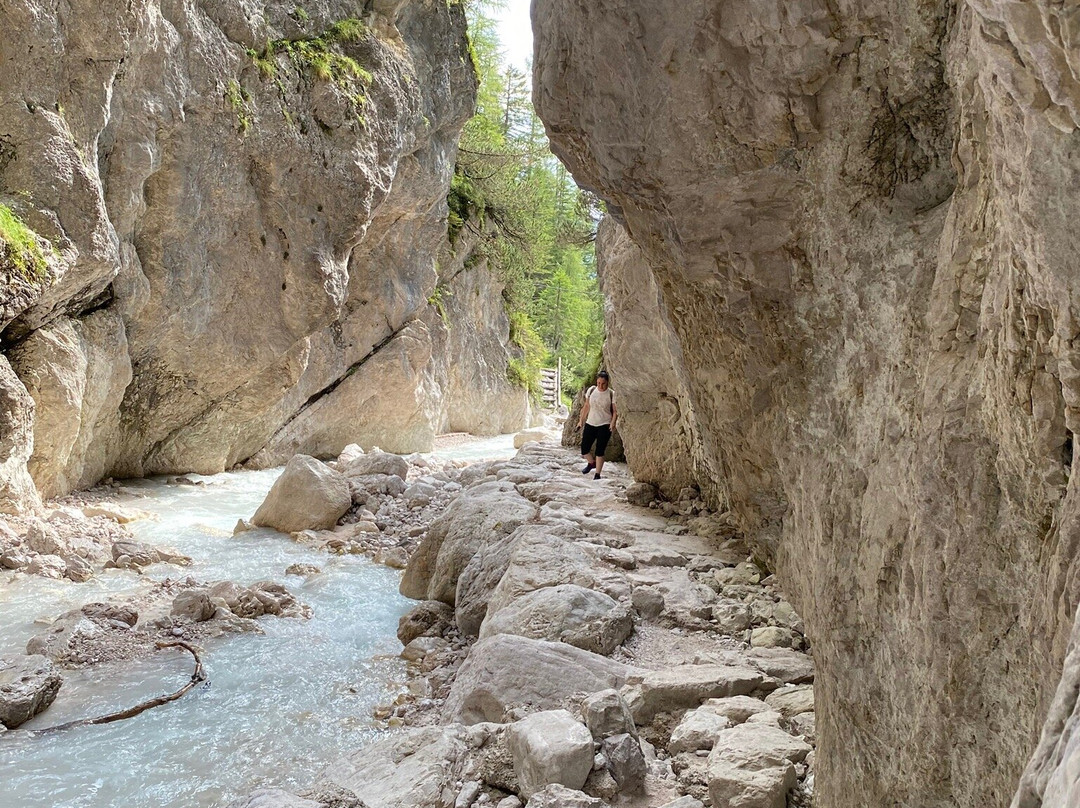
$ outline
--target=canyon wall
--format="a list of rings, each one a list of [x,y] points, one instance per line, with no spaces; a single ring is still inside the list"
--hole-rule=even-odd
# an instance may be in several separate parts
[[[0,303],[2,352],[37,407],[16,414],[18,391],[0,401],[4,418],[33,423],[33,453],[27,467],[42,497],[61,494],[104,477],[183,471],[215,472],[245,461],[260,465],[280,463],[297,450],[330,455],[354,440],[403,451],[430,449],[441,407],[438,388],[415,382],[419,368],[431,376],[432,337],[425,322],[438,278],[436,258],[446,241],[446,196],[461,127],[474,108],[476,84],[460,5],[439,0],[393,0],[248,3],[244,0],[78,0],[63,5],[19,0],[0,7],[0,200],[53,245],[45,275],[29,283],[6,271]],[[1,510],[33,507],[21,464],[31,452],[22,427],[19,447],[7,433],[0,442]]]
[[[581,184],[602,194],[612,217],[601,238],[603,285],[609,301],[610,354],[634,474],[672,488],[691,474],[714,504],[728,506],[761,558],[774,566],[805,620],[817,663],[818,805],[1003,806],[1010,803],[1058,685],[1080,589],[1073,436],[1080,402],[1080,272],[1080,13],[1049,0],[886,1],[535,0],[534,98],[554,146]],[[1038,773],[1025,778],[1024,806],[1044,804]],[[1061,759],[1042,748],[1041,772]],[[1055,707],[1057,734],[1072,705]],[[1048,792],[1045,805],[1066,804]]]

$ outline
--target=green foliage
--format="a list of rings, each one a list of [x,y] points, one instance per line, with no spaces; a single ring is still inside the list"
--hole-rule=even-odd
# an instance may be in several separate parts
[[[291,15],[299,22],[307,22],[310,18],[308,12],[300,5],[295,6]]]
[[[487,221],[495,225],[483,231],[479,248],[505,284],[504,298],[511,317],[513,338],[524,353],[519,366],[508,374],[538,390],[540,368],[562,360],[566,382],[582,378],[603,340],[603,308],[596,278],[593,244],[599,212],[597,200],[579,190],[562,165],[552,156],[543,126],[533,110],[527,76],[502,60],[495,22],[488,12],[502,4],[488,0],[473,0],[465,6],[479,82],[476,115],[465,124],[449,197],[448,237],[453,244],[464,227]]]
[[[246,53],[264,78],[273,79],[280,95],[282,111],[288,121],[293,119],[286,109],[287,88],[278,76],[278,55],[285,55],[298,71],[313,75],[317,80],[332,82],[346,95],[355,109],[358,120],[363,123],[361,111],[366,102],[366,91],[374,77],[353,58],[341,52],[341,46],[361,41],[369,35],[369,29],[361,20],[346,19],[331,24],[321,35],[298,39],[281,39],[268,41],[262,51],[247,49]],[[250,116],[240,114],[238,107],[249,100],[244,90],[235,82],[231,82],[225,94],[241,121],[240,131],[246,132],[251,122]],[[293,12],[294,19],[304,22],[309,19],[307,12],[298,5]]]
[[[3,248],[0,252],[0,258],[6,258],[6,263],[13,267],[16,273],[29,283],[38,283],[44,279],[48,270],[47,258],[37,235],[6,205],[0,203],[0,240]]]
[[[252,123],[249,106],[250,96],[236,80],[230,80],[225,90],[224,96],[236,115],[238,131],[243,135],[247,133]]]
[[[452,295],[442,286],[437,286],[435,290],[428,300],[428,303],[434,307],[445,325],[449,328],[450,323],[446,309],[445,297]]]

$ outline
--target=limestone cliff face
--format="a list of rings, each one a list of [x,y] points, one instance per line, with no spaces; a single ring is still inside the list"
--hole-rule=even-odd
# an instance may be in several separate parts
[[[433,360],[430,371],[431,382],[439,389],[439,412],[436,422],[440,432],[469,432],[479,435],[495,435],[518,431],[529,426],[531,406],[527,389],[509,382],[508,359],[523,357],[523,352],[511,341],[510,324],[502,294],[505,286],[483,252],[482,239],[486,230],[469,220],[453,244],[446,245],[440,258],[440,275],[436,302],[428,312],[427,323],[433,338]]]
[[[1036,742],[1060,673],[1080,587],[1073,440],[1080,397],[1078,350],[1080,215],[1080,16],[1049,0],[861,3],[638,0],[536,0],[535,99],[556,149],[580,182],[605,196],[615,219],[605,240],[604,286],[612,306],[615,385],[640,391],[644,405],[624,424],[663,450],[687,445],[698,480],[714,501],[728,504],[762,555],[772,559],[807,624],[817,663],[820,805],[1007,805]],[[660,482],[676,472],[631,454],[631,465]]]
[[[92,483],[101,477],[187,470],[214,472],[253,457],[257,463],[280,463],[295,450],[332,454],[351,441],[380,440],[385,448],[428,449],[438,406],[427,389],[400,395],[402,378],[431,358],[431,337],[422,320],[437,281],[436,256],[446,239],[445,198],[461,126],[474,107],[476,79],[469,59],[461,7],[438,0],[271,2],[138,0],[54,4],[17,0],[0,11],[0,199],[58,248],[49,282],[34,290],[10,286],[1,307],[3,352],[37,405],[30,473],[44,497]],[[30,500],[7,497],[5,509],[25,508]],[[393,402],[394,418],[387,421],[377,402]]]

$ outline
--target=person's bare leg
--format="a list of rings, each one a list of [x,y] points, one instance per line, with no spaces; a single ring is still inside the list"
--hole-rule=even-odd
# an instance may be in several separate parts
[[[587,463],[586,467],[583,471],[583,473],[587,473],[595,466],[596,460],[592,453],[582,454],[582,459]]]
[[[596,456],[596,465],[595,472],[598,477],[601,472],[604,465],[605,459],[603,456]]]

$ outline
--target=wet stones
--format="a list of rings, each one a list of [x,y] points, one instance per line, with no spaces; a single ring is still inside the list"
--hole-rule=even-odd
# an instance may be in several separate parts
[[[352,505],[352,497],[345,477],[314,458],[304,455],[295,455],[286,465],[284,470],[251,520],[254,525],[271,527],[285,533],[291,533],[307,529],[331,529]]]
[[[11,730],[21,725],[49,707],[55,698],[63,682],[62,677],[49,659],[40,655],[29,655],[20,657],[0,657],[0,725]]]

